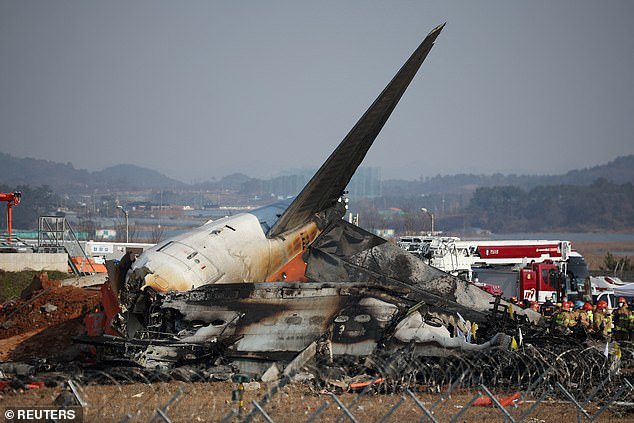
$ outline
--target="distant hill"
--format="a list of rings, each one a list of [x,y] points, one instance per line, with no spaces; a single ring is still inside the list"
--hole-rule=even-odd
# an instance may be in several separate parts
[[[92,172],[82,169],[75,169],[71,163],[63,164],[45,160],[29,158],[17,158],[4,153],[0,153],[0,183],[9,186],[27,185],[36,186],[47,185],[59,194],[75,194],[89,192],[95,189],[101,190],[128,191],[147,189],[173,189],[182,187],[186,184],[168,177],[156,171],[134,165],[125,164],[113,166],[101,171]]]
[[[619,157],[606,164],[584,169],[570,171],[564,174],[556,175],[504,175],[499,173],[490,175],[463,174],[431,177],[412,181],[404,180],[383,180],[383,192],[389,192],[393,195],[454,194],[473,193],[478,187],[515,186],[527,190],[540,186],[547,186],[564,184],[575,185],[589,185],[600,177],[618,184],[629,183],[634,183],[634,155]]]
[[[96,189],[108,189],[117,191],[134,190],[159,189],[177,189],[186,186],[183,182],[168,177],[154,170],[149,169],[130,164],[119,164],[91,174],[91,186]]]
[[[189,188],[194,189],[215,189],[254,192],[271,185],[272,192],[280,192],[279,183],[276,179],[266,180],[255,179],[241,173],[231,174],[220,179],[193,185],[187,185],[180,181],[168,177],[157,171],[130,164],[121,164],[94,172],[76,168],[70,163],[62,164],[46,160],[27,158],[16,158],[4,153],[0,153],[0,183],[8,186],[27,185],[35,186],[48,185],[58,194],[75,194],[92,192],[93,190],[128,191],[154,189],[173,190]],[[537,186],[548,186],[564,184],[575,185],[589,185],[601,177],[617,184],[634,183],[634,154],[618,158],[606,164],[584,169],[575,170],[559,175],[507,175],[499,174],[485,175],[463,174],[422,178],[418,180],[383,180],[383,192],[395,196],[414,196],[434,194],[472,194],[478,187],[514,186],[529,190]],[[305,181],[293,181],[300,190]]]
[[[558,179],[558,183],[564,184],[581,185],[589,185],[599,178],[603,178],[618,184],[629,183],[634,183],[634,155],[618,157],[614,160],[606,164],[584,169],[570,171]]]
[[[37,186],[46,185],[50,187],[56,192],[66,192],[76,190],[83,191],[87,189],[90,183],[90,174],[87,170],[75,169],[71,163],[62,164],[46,160],[27,158],[16,158],[4,153],[0,153],[0,183],[10,186],[25,185]]]

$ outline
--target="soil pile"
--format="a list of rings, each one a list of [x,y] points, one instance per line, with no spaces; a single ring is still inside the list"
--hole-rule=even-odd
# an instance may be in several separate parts
[[[32,282],[22,293],[20,299],[4,303],[0,312],[0,350],[3,354],[0,360],[39,357],[50,357],[56,354],[64,354],[64,349],[72,344],[71,337],[83,333],[83,325],[81,321],[84,314],[93,309],[99,304],[100,294],[98,290],[91,290],[69,286],[61,286],[60,281],[49,280],[45,272],[33,278]],[[15,352],[21,357],[15,357]]]

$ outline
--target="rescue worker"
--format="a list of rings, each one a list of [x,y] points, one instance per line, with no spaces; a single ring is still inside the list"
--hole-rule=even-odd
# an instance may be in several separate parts
[[[541,310],[540,311],[543,317],[550,320],[555,313],[555,306],[552,301],[551,298],[547,298],[545,303],[541,306]]]
[[[614,339],[618,341],[629,340],[630,318],[631,314],[626,301],[624,297],[619,297],[617,302],[618,306],[617,310],[613,313],[614,331]]]
[[[599,334],[606,338],[610,337],[612,324],[611,317],[607,311],[608,306],[606,301],[601,300],[597,303],[595,312],[593,314],[593,325],[595,334]]]
[[[570,318],[569,327],[573,327],[577,326],[577,324],[581,319],[583,311],[582,309],[584,304],[584,302],[580,300],[576,300],[575,302],[569,301],[569,302],[572,306],[574,309],[570,314]]]
[[[532,301],[530,304],[530,308],[534,311],[538,312],[540,311],[540,307],[538,302],[536,301]]]
[[[564,301],[562,304],[561,310],[556,314],[554,318],[554,322],[557,328],[561,331],[566,334],[570,333],[570,324],[571,318],[572,302]]]
[[[594,328],[593,327],[593,307],[589,302],[585,302],[582,307],[578,320],[582,327],[588,332],[592,332]]]
[[[510,302],[513,304],[517,304],[518,302],[518,300],[516,296],[511,296],[510,298]]]

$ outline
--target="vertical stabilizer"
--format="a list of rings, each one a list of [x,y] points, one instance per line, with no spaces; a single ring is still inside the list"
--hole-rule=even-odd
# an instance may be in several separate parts
[[[291,204],[267,234],[268,237],[273,237],[293,229],[306,222],[314,215],[333,206],[341,195],[372,144],[425,59],[444,26],[444,23],[432,30],[378,97]]]

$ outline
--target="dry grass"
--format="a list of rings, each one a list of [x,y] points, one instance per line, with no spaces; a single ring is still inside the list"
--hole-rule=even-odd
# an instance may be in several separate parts
[[[43,272],[37,271],[31,271],[11,272],[0,270],[0,304],[5,302],[10,299],[19,297],[22,290],[29,285],[35,276]],[[50,280],[61,280],[73,276],[68,273],[64,273],[55,271],[44,272],[48,274]]]
[[[231,401],[231,392],[236,385],[228,382],[202,383],[187,383],[171,382],[167,383],[91,386],[80,388],[80,393],[87,402],[84,421],[120,422],[126,414],[130,414],[132,422],[147,422],[156,414],[156,409],[165,405],[181,386],[185,392],[166,413],[173,422],[219,422],[236,404]],[[264,409],[275,422],[304,422],[326,401],[330,404],[316,421],[333,422],[344,415],[333,399],[328,393],[315,393],[307,385],[295,384],[284,387]],[[349,409],[358,421],[371,422],[378,421],[401,399],[401,395],[372,395],[365,396]],[[549,398],[534,411],[528,421],[576,421],[577,411],[573,404]],[[62,388],[46,388],[39,390],[7,394],[0,398],[0,406],[50,405],[60,392]],[[435,417],[440,421],[448,421],[462,409],[475,395],[475,391],[458,391],[435,409]],[[420,420],[423,414],[410,397],[406,397],[404,402],[391,417],[390,421],[400,422]],[[502,414],[496,409],[489,407],[471,407],[459,421],[502,421]],[[267,391],[264,386],[257,390],[244,392],[246,409],[251,410],[251,400],[259,401]],[[622,416],[608,410],[598,421],[624,422],[631,421],[631,416]],[[437,394],[417,394],[418,399],[428,408],[441,397]],[[516,418],[528,410],[532,403],[528,401],[515,408],[511,407],[510,412]],[[348,407],[356,398],[357,394],[347,393],[336,397]],[[591,415],[597,412],[598,405],[590,404],[586,408]],[[254,421],[265,421],[258,415]]]
[[[592,271],[599,271],[600,267],[607,252],[620,256],[624,255],[634,259],[634,241],[577,241],[573,243],[573,247],[581,253],[585,258],[589,268]],[[614,254],[618,252],[625,252],[628,254]]]

